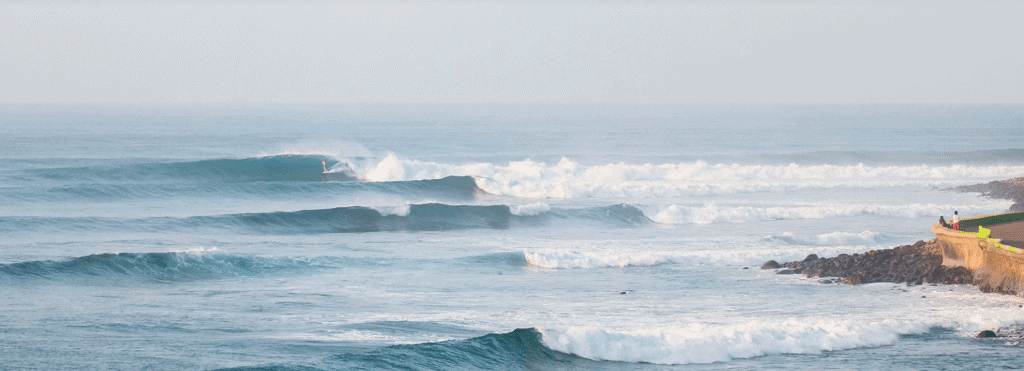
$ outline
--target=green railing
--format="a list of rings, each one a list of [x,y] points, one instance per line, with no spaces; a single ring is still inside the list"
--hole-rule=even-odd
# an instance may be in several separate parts
[[[972,218],[964,219],[959,222],[960,228],[965,229],[981,226],[988,226],[998,224],[1020,221],[1024,220],[1024,212],[1018,212],[1014,213],[1009,213],[990,215]]]
[[[995,249],[1007,251],[1020,254],[1024,254],[1024,248],[1020,248],[999,243],[990,237],[991,231],[984,227],[998,224],[1021,221],[1024,220],[1024,212],[1018,212],[1014,213],[1009,213],[990,215],[972,218],[964,219],[959,222],[960,226],[960,233],[974,235],[978,237],[980,241],[985,242]],[[965,229],[973,228],[979,227],[976,233],[962,231]]]

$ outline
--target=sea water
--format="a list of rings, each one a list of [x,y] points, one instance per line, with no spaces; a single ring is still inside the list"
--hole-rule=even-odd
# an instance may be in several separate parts
[[[1017,105],[951,106],[768,106],[746,105],[652,106],[347,105],[343,106],[7,105],[0,114],[0,369],[169,369],[324,370],[592,369],[603,370],[734,369],[956,369],[981,366],[1018,367],[1022,348],[1016,339],[974,339],[978,331],[1024,324],[1024,300],[957,285],[837,284],[759,269],[761,263],[858,253],[931,239],[930,225],[958,210],[960,217],[1005,212],[1013,202],[953,191],[953,187],[1024,176],[1024,107]]]

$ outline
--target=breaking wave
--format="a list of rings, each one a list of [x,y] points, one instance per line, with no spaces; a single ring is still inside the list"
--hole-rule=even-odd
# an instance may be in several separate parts
[[[802,259],[811,253],[825,258],[842,254],[862,253],[874,249],[892,247],[879,244],[868,244],[860,245],[852,244],[832,245],[798,244],[781,247],[741,245],[736,247],[730,243],[711,243],[715,248],[684,251],[647,251],[640,248],[623,249],[619,248],[555,248],[523,249],[520,257],[529,265],[540,268],[553,269],[580,269],[646,267],[667,264],[690,266],[704,265],[715,266],[758,266],[768,260],[794,261]]]
[[[864,204],[835,204],[776,207],[761,207],[745,206],[735,207],[719,206],[715,203],[706,203],[700,206],[667,205],[647,209],[647,216],[655,222],[666,224],[706,224],[730,222],[750,222],[775,220],[818,219],[864,215],[877,215],[897,218],[910,219],[941,215],[951,210],[961,210],[973,214],[989,214],[1002,211],[1011,205],[1013,201],[995,200],[988,200],[976,205],[954,205],[922,204],[918,203],[906,205]]]
[[[483,206],[473,205],[450,205],[435,203],[402,206],[382,211],[372,208],[358,206],[304,211],[244,214],[224,216],[265,232],[270,231],[281,233],[330,233],[390,231],[424,231],[484,228],[506,229],[511,227],[514,217],[508,206],[502,205]],[[199,217],[203,218],[219,218],[217,217]]]
[[[887,345],[895,343],[901,335],[925,333],[932,329],[935,325],[918,322],[890,321],[856,323],[837,321],[808,321],[788,320],[780,322],[765,321],[734,325],[707,325],[693,324],[682,328],[650,329],[631,331],[611,331],[598,328],[577,328],[540,330],[543,344],[550,349],[594,360],[663,364],[706,364],[774,354],[814,354],[830,351]]]
[[[553,269],[582,268],[582,269],[591,268],[617,267],[622,268],[632,266],[651,266],[674,261],[674,256],[662,253],[636,253],[612,251],[580,251],[576,250],[566,251],[538,251],[530,252],[524,248],[523,255],[527,263],[537,267]]]
[[[529,226],[555,219],[574,219],[593,220],[608,224],[629,226],[642,224],[648,221],[641,211],[633,206],[624,204],[582,209],[551,209],[548,205],[537,206],[533,205],[519,206],[497,205],[452,205],[437,203],[427,203],[373,208],[358,206],[317,210],[229,215],[223,217],[232,219],[265,232],[286,233],[332,233],[395,231],[430,231],[480,228],[497,229],[506,229],[522,225]],[[200,218],[219,218],[215,217],[195,217]]]
[[[768,242],[778,242],[795,245],[831,246],[844,245],[868,245],[881,243],[891,240],[891,238],[876,232],[864,231],[859,233],[843,232],[835,232],[812,235],[798,235],[791,232],[785,232],[764,237],[761,241]]]
[[[905,166],[831,165],[762,165],[710,164],[704,161],[662,164],[637,164],[615,163],[593,166],[584,166],[566,158],[554,164],[529,160],[509,162],[506,166],[489,163],[475,163],[458,165],[402,159],[392,153],[374,165],[354,171],[366,179],[374,181],[393,181],[440,178],[454,175],[475,177],[481,189],[492,194],[512,196],[524,198],[675,197],[699,195],[790,191],[803,189],[868,188],[915,185],[945,187],[1016,176],[1024,171],[1024,166],[991,165],[987,166],[952,165],[948,166],[915,165]]]
[[[313,366],[317,369],[418,370],[476,369],[481,370],[519,370],[560,368],[566,366],[583,367],[596,365],[598,363],[553,350],[542,343],[541,334],[537,329],[517,329],[509,333],[491,334],[460,340],[387,346],[364,352],[341,354],[329,358]],[[256,369],[278,369],[272,367]]]
[[[888,345],[895,343],[903,335],[928,333],[938,325],[920,322],[889,321],[857,323],[825,320],[817,321],[788,320],[780,322],[762,322],[733,325],[706,325],[694,324],[678,328],[649,329],[632,331],[614,331],[597,328],[576,327],[564,329],[522,328],[506,333],[493,333],[468,339],[393,345],[338,354],[308,365],[282,366],[274,365],[238,368],[232,370],[324,370],[347,369],[400,370],[476,369],[499,370],[548,369],[621,369],[623,365],[606,363],[606,361],[670,365],[707,364],[779,354],[818,354],[823,352]]]

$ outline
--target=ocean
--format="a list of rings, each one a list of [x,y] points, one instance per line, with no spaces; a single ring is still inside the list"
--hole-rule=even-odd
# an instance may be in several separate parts
[[[980,292],[975,286],[879,284],[851,286],[759,269],[766,260],[789,261],[864,252],[933,239],[929,227],[956,210],[963,217],[1005,212],[1013,202],[953,191],[953,187],[1024,176],[1024,106],[1016,105],[171,105],[34,105],[0,107],[0,369],[180,370],[554,370],[951,369],[1020,366],[1020,339],[975,339],[978,331],[1024,324],[1024,299]]]

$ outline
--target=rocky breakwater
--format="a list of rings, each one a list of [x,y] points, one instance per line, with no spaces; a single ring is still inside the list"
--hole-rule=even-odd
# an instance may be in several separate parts
[[[899,246],[891,249],[873,250],[863,254],[844,254],[831,258],[820,258],[813,254],[798,262],[779,263],[773,260],[766,262],[761,269],[778,269],[777,274],[803,274],[809,278],[820,277],[822,283],[835,283],[840,282],[853,285],[880,282],[905,283],[909,285],[919,285],[925,283],[958,284],[973,284],[974,271],[964,267],[947,267],[942,265],[943,258],[941,247],[936,239],[927,242],[919,241],[912,245]]]
[[[993,181],[988,183],[957,187],[955,190],[963,192],[978,192],[987,197],[1011,200],[1015,202],[1008,211],[1013,212],[1024,211],[1024,177],[999,181]]]

